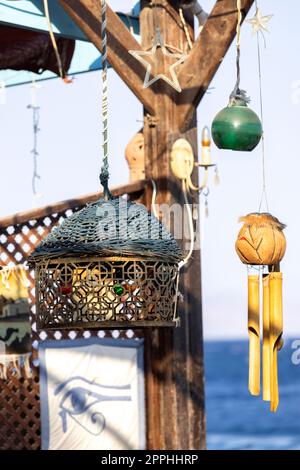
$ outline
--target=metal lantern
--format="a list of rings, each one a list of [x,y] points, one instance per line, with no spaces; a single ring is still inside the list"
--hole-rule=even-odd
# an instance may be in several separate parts
[[[122,198],[112,198],[99,200],[74,214],[53,230],[41,243],[29,258],[29,265],[35,269],[37,308],[37,325],[39,329],[80,328],[130,328],[162,326],[173,326],[177,324],[177,308],[178,264],[182,257],[181,253],[175,240],[159,221],[142,205],[126,201]]]
[[[236,151],[252,151],[258,144],[262,135],[262,127],[260,119],[254,111],[250,109],[244,101],[232,100],[226,108],[222,109],[215,117],[212,124],[212,136],[214,141],[218,148],[223,149],[228,149]]]

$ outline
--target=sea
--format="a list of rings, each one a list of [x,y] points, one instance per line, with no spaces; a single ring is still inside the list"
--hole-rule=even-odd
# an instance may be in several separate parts
[[[248,391],[248,344],[246,340],[222,341],[205,341],[205,378],[206,398],[207,448],[213,450],[300,450],[300,339],[285,339],[285,345],[278,354],[279,384],[280,402],[276,413],[271,413],[269,409],[269,403],[262,400],[262,396],[256,397],[250,395]]]

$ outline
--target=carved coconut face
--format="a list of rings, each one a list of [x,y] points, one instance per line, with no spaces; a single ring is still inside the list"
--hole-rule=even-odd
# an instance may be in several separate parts
[[[241,218],[240,221],[244,222],[244,224],[239,232],[235,246],[237,254],[243,263],[254,265],[276,265],[281,261],[285,253],[286,247],[286,239],[282,230],[286,227],[279,222],[276,218],[266,213],[260,214],[254,213]]]

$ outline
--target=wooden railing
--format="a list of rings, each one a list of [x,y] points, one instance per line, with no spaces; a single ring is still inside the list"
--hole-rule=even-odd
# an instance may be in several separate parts
[[[41,440],[39,378],[39,368],[36,362],[38,341],[48,339],[56,340],[63,339],[73,339],[82,337],[88,333],[81,331],[53,331],[49,332],[36,330],[35,313],[34,281],[33,273],[28,270],[27,274],[31,285],[29,292],[32,309],[31,323],[32,327],[32,342],[33,346],[31,363],[33,375],[31,379],[18,378],[14,370],[8,370],[8,380],[0,380],[0,450],[40,449]],[[57,203],[38,209],[1,218],[0,223],[0,265],[4,266],[10,264],[16,265],[25,263],[28,256],[42,239],[50,232],[52,228],[64,219],[82,208],[88,203],[95,201],[100,197],[102,193],[95,193]],[[114,188],[110,191],[116,196],[127,194],[133,199],[137,199],[141,196],[148,181],[143,180]],[[87,334],[93,336],[99,335],[109,337],[113,335],[107,330],[102,332],[93,331]],[[128,334],[134,335],[125,330],[114,332],[113,337],[122,337],[126,338]]]

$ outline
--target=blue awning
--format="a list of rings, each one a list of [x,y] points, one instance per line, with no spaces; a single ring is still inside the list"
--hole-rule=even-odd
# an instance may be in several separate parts
[[[89,42],[85,35],[67,14],[57,0],[49,0],[49,11],[53,30],[55,34],[74,39],[76,40],[75,50],[71,65],[68,74],[70,76],[91,71],[98,70],[101,68],[101,56],[95,46]],[[0,28],[1,24],[43,32],[48,31],[47,22],[44,15],[43,0],[17,0],[15,1],[7,0],[5,1],[0,1]],[[35,74],[26,71],[4,70],[0,70],[0,83],[8,87],[29,83],[33,80],[39,81],[54,78],[58,76],[50,72],[45,72],[41,74]],[[138,39],[139,37],[139,16],[140,6],[138,2],[130,13],[117,13],[120,18]]]

